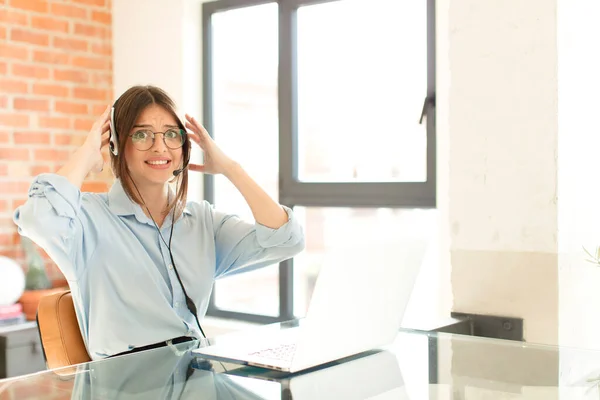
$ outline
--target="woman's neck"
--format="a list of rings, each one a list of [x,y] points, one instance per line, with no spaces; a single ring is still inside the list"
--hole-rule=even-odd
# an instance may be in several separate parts
[[[168,185],[138,185],[139,194],[141,195],[146,207],[142,207],[144,211],[149,217],[153,218],[157,225],[160,227],[165,219],[164,211],[167,209],[169,197],[169,190]],[[151,215],[148,215],[149,211]]]

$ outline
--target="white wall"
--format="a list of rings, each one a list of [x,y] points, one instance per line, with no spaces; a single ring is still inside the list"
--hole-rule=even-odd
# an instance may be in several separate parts
[[[448,192],[440,190],[440,210],[447,208],[452,270],[453,310],[463,312],[515,316],[525,318],[525,340],[581,347],[600,348],[600,318],[597,310],[600,303],[600,267],[587,263],[583,247],[593,250],[600,245],[600,187],[597,183],[597,173],[600,169],[600,137],[597,133],[600,83],[600,57],[596,50],[600,27],[595,22],[600,16],[600,3],[594,0],[462,1],[444,0],[446,7],[439,15],[438,36],[442,38],[438,51],[438,93],[440,112],[438,124],[441,158],[449,172],[440,174],[439,188],[448,185]]]
[[[438,54],[440,64],[448,68],[446,73],[439,72],[441,89],[449,91],[441,94],[448,120],[441,119],[438,135],[447,135],[447,172],[439,178],[447,180],[448,192],[439,193],[447,208],[452,273],[453,311],[525,318],[525,340],[536,342],[556,343],[558,334],[557,225],[557,93],[556,2],[551,0],[508,1],[450,0],[446,13],[447,24],[438,35],[447,36],[446,53]]]
[[[182,40],[183,0],[117,0],[113,2],[114,83],[115,95],[119,95],[130,86],[137,84],[154,84],[164,89],[181,105],[183,98],[183,45]]]
[[[559,173],[558,178],[559,220],[560,334],[560,343],[571,346],[600,348],[600,267],[586,262],[583,246],[593,251],[600,243],[600,187],[598,183],[600,140],[598,121],[600,82],[600,56],[597,49],[597,41],[600,36],[600,25],[596,24],[600,16],[600,2],[593,0],[558,0],[559,110]]]

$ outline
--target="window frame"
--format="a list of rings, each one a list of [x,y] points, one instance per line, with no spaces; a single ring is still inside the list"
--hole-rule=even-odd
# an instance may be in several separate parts
[[[278,81],[279,144],[279,203],[292,208],[296,206],[310,207],[397,208],[436,208],[436,110],[435,97],[436,93],[435,10],[435,0],[427,0],[427,88],[420,123],[426,123],[427,149],[427,177],[425,182],[303,182],[298,179],[298,152],[297,57],[297,9],[303,6],[346,0],[216,0],[202,4],[203,124],[214,139],[213,124],[212,39],[211,21],[214,13],[278,2],[279,54]],[[215,304],[216,287],[212,293],[206,315],[258,323],[272,323],[294,319],[294,305],[293,258],[279,264],[279,317],[245,313],[217,308]],[[214,204],[214,179],[212,175],[204,174],[204,199]]]

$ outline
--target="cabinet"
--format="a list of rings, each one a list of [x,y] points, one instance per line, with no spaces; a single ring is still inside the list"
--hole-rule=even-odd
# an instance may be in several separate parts
[[[46,366],[36,322],[26,322],[26,323],[4,327],[0,327],[0,379],[8,378],[40,371],[45,370]]]

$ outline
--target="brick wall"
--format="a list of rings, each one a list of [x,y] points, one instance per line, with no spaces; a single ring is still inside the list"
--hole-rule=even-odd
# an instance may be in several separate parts
[[[73,150],[82,143],[93,122],[112,100],[112,57],[111,0],[0,0],[0,254],[22,260],[16,229],[11,218],[13,210],[25,200],[32,177],[40,173],[56,171],[63,165]],[[105,191],[112,178],[108,167],[102,175],[89,175],[83,190]],[[49,261],[49,269],[53,278],[61,277]]]

